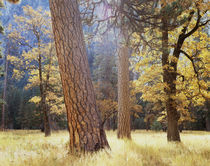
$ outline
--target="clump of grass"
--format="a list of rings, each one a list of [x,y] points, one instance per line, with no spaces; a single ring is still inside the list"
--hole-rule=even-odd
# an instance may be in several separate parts
[[[45,138],[43,133],[36,131],[9,131],[5,132],[0,132],[0,165],[5,166],[82,166],[208,166],[210,162],[210,133],[206,132],[202,132],[186,131],[181,134],[182,143],[168,143],[166,139],[166,133],[160,132],[156,132],[136,131],[132,133],[132,141],[126,140],[117,140],[115,132],[107,132],[109,142],[112,150],[105,150],[92,154],[90,154],[79,157],[69,155],[66,147],[69,137],[67,131],[53,133],[51,137]]]

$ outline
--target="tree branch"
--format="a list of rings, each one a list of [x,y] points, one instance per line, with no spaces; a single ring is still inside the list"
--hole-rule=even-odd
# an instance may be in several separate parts
[[[198,70],[197,72],[196,67],[194,63],[193,58],[188,55],[185,51],[181,50],[180,49],[180,53],[184,54],[191,62],[193,66],[194,71],[198,78]]]
[[[201,9],[197,8],[197,20],[195,25],[193,29],[183,36],[184,38],[184,39],[192,35],[198,28],[207,24],[209,22],[207,21],[206,23],[202,24],[199,25],[200,21],[202,17],[200,14],[200,10]]]
[[[196,67],[194,63],[193,58],[188,55],[185,51],[181,50],[180,49],[180,53],[184,54],[191,62],[193,66],[194,71],[196,75],[198,87],[199,87],[199,94],[201,94],[201,95],[204,99],[208,99],[208,97],[204,95],[201,91],[201,86],[199,82],[199,75],[197,69],[196,71]]]

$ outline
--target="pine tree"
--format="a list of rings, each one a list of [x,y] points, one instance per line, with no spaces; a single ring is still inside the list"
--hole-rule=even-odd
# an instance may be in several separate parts
[[[58,59],[60,70],[64,94],[65,103],[67,112],[69,132],[70,134],[70,150],[72,153],[81,152],[93,152],[109,146],[106,137],[103,127],[100,114],[96,106],[96,100],[94,91],[90,75],[90,73],[86,51],[79,9],[77,0],[68,1],[62,0],[50,0],[50,7],[52,16],[52,20],[55,42]]]
[[[118,129],[117,134],[118,138],[126,138],[131,139],[131,135],[130,118],[130,100],[129,81],[129,51],[128,44],[127,40],[128,40],[125,34],[126,33],[124,29],[122,30],[123,35],[122,35],[125,42],[121,45],[121,47],[119,51],[118,66]]]

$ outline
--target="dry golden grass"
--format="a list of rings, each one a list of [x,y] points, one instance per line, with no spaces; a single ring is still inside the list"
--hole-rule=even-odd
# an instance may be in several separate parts
[[[132,141],[122,140],[117,140],[115,132],[107,132],[109,142],[112,150],[110,151],[101,151],[95,154],[76,157],[68,155],[66,146],[68,141],[68,135],[67,131],[62,131],[54,133],[51,137],[45,138],[43,134],[38,131],[9,131],[5,132],[0,132],[0,166],[210,166],[210,133],[208,132],[185,131],[181,134],[182,142],[181,144],[173,143],[168,143],[166,139],[166,133],[160,132],[156,132],[136,131],[132,133]]]

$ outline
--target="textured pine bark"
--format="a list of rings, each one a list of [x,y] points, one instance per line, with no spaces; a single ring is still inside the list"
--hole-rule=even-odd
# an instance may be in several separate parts
[[[129,99],[129,50],[128,46],[124,45],[120,48],[119,56],[118,73],[118,129],[117,134],[118,138],[126,138],[131,139],[130,122],[130,118]]]
[[[81,22],[78,6],[77,0],[50,0],[50,6],[52,17],[53,30],[54,34],[56,48],[59,64],[66,108],[67,112],[69,132],[70,134],[70,151],[73,153],[82,152],[93,152],[109,146],[106,137],[105,132],[102,125],[101,118],[96,106],[96,102],[95,95],[90,75],[89,67],[87,58],[85,45]]]
[[[167,121],[167,126],[168,124],[167,131],[167,140],[170,141],[180,141],[180,137],[178,127],[178,121],[180,117],[176,107],[176,103],[174,99],[173,98],[176,94],[176,83],[175,83],[177,75],[176,76],[176,71],[171,70],[171,69],[169,68],[174,66],[169,66],[169,57],[168,38],[168,25],[167,18],[163,17],[162,20],[162,57],[163,77],[163,81],[168,87],[164,89],[166,96],[166,101]],[[174,64],[176,69],[177,65],[177,64]]]

